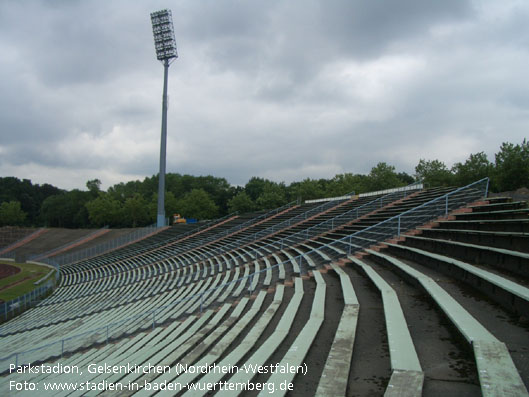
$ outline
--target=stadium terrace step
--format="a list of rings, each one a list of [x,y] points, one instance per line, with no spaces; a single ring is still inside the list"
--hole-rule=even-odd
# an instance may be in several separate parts
[[[250,309],[239,319],[234,315],[231,322],[233,323],[221,339],[214,342],[215,338],[222,334],[223,329],[218,328],[207,338],[196,348],[178,362],[182,365],[206,366],[211,364],[217,362],[222,355],[228,348],[239,334],[243,332],[252,319],[259,313],[267,292],[263,290],[259,292]],[[187,372],[179,375],[175,373],[170,376],[165,377],[168,381],[175,382],[179,382],[183,384],[188,384],[194,381],[200,374],[191,372]],[[206,353],[202,357],[198,360],[202,353]],[[142,395],[149,395],[144,393]],[[238,319],[234,324],[233,322]]]
[[[326,284],[319,271],[313,272],[316,283],[316,289],[312,307],[309,319],[279,364],[282,367],[294,366],[296,368],[302,366],[303,361],[309,350],[323,322],[324,318]],[[274,384],[274,394],[281,395],[285,395],[288,390],[281,390],[280,385],[291,383],[297,373],[293,371],[284,374],[279,371],[272,374],[267,382]],[[266,395],[269,391],[263,391],[258,395],[262,396]]]
[[[512,199],[510,197],[504,196],[499,196],[495,197],[489,197],[486,199],[490,204],[501,203],[508,203],[512,202]]]
[[[303,282],[301,278],[294,278],[295,292],[274,331],[259,347],[250,357],[245,360],[246,365],[256,367],[264,365],[269,358],[276,350],[288,334],[300,305],[303,297]],[[257,374],[250,371],[247,373],[243,371],[239,371],[231,376],[228,381],[232,383],[241,383],[250,382]],[[233,391],[227,391],[222,394],[229,396],[237,395],[240,393]]]
[[[393,288],[367,264],[354,256],[348,256],[350,260],[364,271],[379,290],[383,300],[390,354],[391,364],[393,372],[386,390],[385,395],[396,396],[421,396],[424,377],[420,363],[397,295]]]
[[[273,300],[267,309],[249,331],[241,342],[229,353],[216,364],[220,367],[234,367],[240,364],[241,360],[257,342],[259,338],[263,333],[265,329],[276,314],[283,300],[284,292],[284,285],[280,284],[277,284],[275,294]],[[201,382],[210,383],[215,383],[220,381],[225,375],[219,371],[218,372],[210,371],[201,378]],[[196,396],[198,392],[194,391],[189,391],[183,395]]]
[[[24,246],[29,243],[38,238],[43,234],[49,231],[50,229],[45,228],[41,228],[36,230],[31,233],[26,235],[19,240],[14,242],[13,243],[9,245],[4,247],[0,250],[0,254],[5,254],[19,248]]]
[[[416,261],[424,265],[433,266],[442,272],[452,275],[462,281],[478,289],[490,297],[508,310],[529,317],[529,289],[521,285],[506,278],[491,272],[447,256],[437,254],[400,244],[384,243],[388,248],[388,251],[393,254]]]
[[[479,265],[487,265],[513,273],[529,279],[529,253],[525,252],[520,252],[502,248],[498,248],[485,245],[479,245],[456,241],[417,236],[406,236],[403,244],[431,252],[441,254],[448,253],[451,257],[460,259],[467,262]]]
[[[510,250],[529,253],[529,233],[506,232],[496,231],[488,231],[440,228],[419,228],[421,236],[434,239],[450,240],[483,246],[508,249]]]
[[[524,201],[518,201],[514,202],[510,201],[502,202],[496,202],[490,203],[489,200],[491,199],[486,199],[489,203],[470,206],[467,206],[474,212],[487,212],[507,210],[518,209],[523,209],[528,207],[528,203]]]
[[[350,369],[358,317],[360,307],[349,276],[337,265],[334,263],[330,265],[334,271],[339,275],[342,288],[342,292],[345,304],[333,342],[325,363],[324,369],[320,379],[316,393],[319,396],[339,396],[346,395],[347,387],[347,382]]]
[[[175,322],[166,328],[159,328],[155,329],[150,332],[144,332],[137,335],[128,340],[114,344],[110,344],[100,349],[94,349],[97,353],[90,355],[79,353],[71,357],[77,357],[76,364],[85,369],[91,363],[104,363],[110,366],[117,365],[122,365],[125,363],[139,363],[148,362],[151,358],[164,353],[163,350],[171,348],[171,342],[175,340],[181,340],[192,331],[196,332],[212,316],[213,312],[206,312],[201,318],[189,317],[185,322]],[[104,373],[100,374],[84,371],[82,375],[79,375],[79,381],[88,382],[117,381],[125,375],[123,373],[111,374]],[[56,395],[69,396],[81,395],[88,396],[99,395],[100,392],[90,391],[86,392],[74,391],[64,391]],[[56,380],[66,382],[71,381],[67,374],[60,377]]]
[[[529,219],[501,219],[499,220],[468,220],[460,221],[454,220],[437,222],[439,228],[456,229],[478,230],[487,231],[501,231],[506,232],[529,233]]]
[[[390,266],[399,270],[420,284],[473,348],[483,396],[513,395],[522,396],[528,396],[529,394],[520,376],[504,343],[497,339],[473,317],[453,298],[432,279],[408,265],[391,256],[371,250],[366,250],[367,253],[384,261]]]
[[[497,210],[488,212],[482,211],[462,213],[456,215],[456,220],[486,220],[503,219],[501,220],[510,219],[529,219],[529,208],[521,208],[519,209]]]

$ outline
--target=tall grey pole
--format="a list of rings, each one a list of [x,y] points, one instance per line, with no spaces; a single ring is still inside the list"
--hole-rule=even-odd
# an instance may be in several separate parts
[[[157,226],[158,227],[166,226],[165,210],[164,206],[165,190],[166,158],[167,125],[167,112],[168,108],[167,97],[168,75],[169,59],[164,59],[164,79],[163,90],[162,113],[161,138],[160,153],[159,185],[158,192]]]

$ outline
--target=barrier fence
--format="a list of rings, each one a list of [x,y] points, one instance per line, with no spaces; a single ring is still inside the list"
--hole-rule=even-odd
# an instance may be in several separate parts
[[[55,270],[55,277],[49,278],[49,273],[45,278],[49,279],[46,282],[30,292],[9,301],[0,304],[0,319],[6,321],[9,319],[33,306],[37,305],[42,300],[40,299],[49,293],[56,285],[59,277],[59,272]]]

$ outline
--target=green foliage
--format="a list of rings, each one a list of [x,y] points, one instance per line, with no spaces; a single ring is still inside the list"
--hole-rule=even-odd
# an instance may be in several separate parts
[[[455,184],[459,186],[464,186],[492,175],[493,171],[493,164],[489,162],[485,153],[481,152],[475,154],[471,154],[469,158],[463,163],[456,163],[452,168],[452,172],[454,175]]]
[[[428,161],[421,159],[415,169],[416,174],[416,178],[422,181],[425,185],[430,187],[437,186],[451,186],[454,182],[454,178],[452,172],[448,169],[444,163],[438,160]]]
[[[98,197],[97,196],[100,191],[101,181],[98,179],[94,179],[86,182],[86,186],[91,193],[92,193],[94,197]]]
[[[239,212],[240,213],[246,213],[254,211],[256,209],[256,205],[245,191],[242,191],[233,197],[228,201],[228,205],[229,213]]]
[[[368,185],[370,191],[374,191],[381,190],[403,186],[404,184],[398,176],[395,171],[395,167],[389,165],[384,162],[381,162],[371,169],[369,176],[369,181]]]
[[[75,189],[69,192],[66,192],[48,197],[43,203],[41,209],[41,219],[46,226],[52,227],[81,228],[89,226],[88,213],[85,204],[92,198],[90,193]]]
[[[302,200],[307,200],[324,197],[327,188],[328,182],[323,179],[318,180],[314,180],[307,178],[300,182],[295,182],[291,183],[288,189],[289,193],[290,201],[295,201],[299,198]]]
[[[100,227],[108,225],[109,226],[118,226],[122,224],[122,204],[108,193],[101,192],[97,198],[86,203],[86,207],[88,211],[88,215],[91,223],[95,226]]]
[[[184,218],[194,218],[202,220],[207,219],[212,219],[218,216],[218,207],[205,190],[201,189],[194,189],[187,193],[182,198],[177,201],[178,210],[176,212],[181,214]]]
[[[524,139],[521,145],[515,145],[511,143],[503,143],[499,151],[495,157],[495,172],[496,188],[500,191],[504,191],[515,190],[521,187],[529,187],[529,143]]]
[[[21,208],[20,202],[16,201],[11,201],[7,202],[0,203],[0,226],[22,226],[27,216],[27,215]]]
[[[285,184],[278,184],[268,181],[267,181],[260,196],[257,198],[256,202],[261,209],[271,209],[279,207],[287,203],[287,201],[284,192]]]
[[[262,178],[258,177],[252,177],[247,183],[244,188],[245,191],[252,200],[255,201],[261,196],[268,181]]]
[[[353,193],[357,194],[369,191],[369,177],[365,175],[348,173],[344,174],[338,174],[330,181],[330,185],[328,189],[329,196],[339,197],[348,194]]]
[[[27,215],[25,223],[29,225],[35,225],[39,224],[39,219],[42,203],[47,197],[64,192],[62,190],[48,184],[45,184],[41,186],[37,184],[33,185],[30,180],[26,179],[20,180],[14,177],[0,177],[0,203],[12,201],[16,201],[20,202],[21,208]]]
[[[397,176],[401,181],[403,184],[404,185],[409,185],[414,183],[415,181],[415,179],[410,175],[405,172],[399,172],[397,175]]]
[[[165,193],[164,205],[165,209],[165,213],[166,217],[171,219],[171,217],[179,211],[178,202],[173,193],[169,191]],[[149,224],[154,223],[157,217],[158,195],[156,192],[152,197],[151,201],[148,205],[149,211]]]
[[[380,161],[367,175],[348,173],[339,174],[330,179],[306,179],[286,185],[260,177],[253,177],[243,186],[231,186],[226,179],[210,176],[195,176],[170,173],[166,175],[165,211],[168,218],[175,213],[200,219],[210,219],[236,211],[241,213],[275,208],[291,201],[340,196],[354,192],[356,194],[406,185],[414,182],[414,177],[420,179],[428,186],[463,186],[487,176],[491,178],[491,191],[506,191],[529,186],[529,144],[525,139],[521,144],[503,143],[492,164],[483,152],[471,154],[465,162],[456,163],[450,170],[442,161],[421,159],[415,169],[415,175],[411,176],[404,172],[396,172],[395,167]],[[157,209],[158,175],[139,180],[119,183],[108,188],[107,192],[101,191],[101,180],[96,178],[86,182],[87,191],[74,190],[64,191],[48,184],[34,185],[27,179],[20,180],[14,177],[0,177],[0,225],[7,224],[60,227],[100,227],[106,225],[117,227],[144,226],[155,222]]]
[[[144,197],[137,193],[132,196],[126,199],[121,211],[122,215],[121,223],[126,225],[132,227],[144,226],[148,224],[151,218],[149,213],[149,209],[148,204]]]

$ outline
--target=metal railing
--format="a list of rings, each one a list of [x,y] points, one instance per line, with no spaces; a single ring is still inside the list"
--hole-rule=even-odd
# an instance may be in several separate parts
[[[350,192],[352,193],[348,193],[342,196],[330,197],[326,198],[314,199],[305,200],[305,204],[322,202],[335,201],[348,200],[355,196],[355,191]]]
[[[76,252],[59,255],[53,258],[54,262],[62,266],[73,263],[114,250],[132,242],[134,242],[156,231],[157,229],[156,224],[154,224],[143,228],[137,229],[132,232],[112,240],[110,240],[92,247],[77,251]]]
[[[415,191],[410,189],[402,189],[393,193],[387,194],[336,217],[282,239],[278,242],[270,243],[262,247],[275,249],[279,243],[280,247],[287,246],[296,242],[302,241],[318,234],[331,230],[382,207]],[[198,253],[198,260],[205,260],[238,248],[282,229],[300,222],[316,214],[336,205],[336,202],[327,202],[314,209],[307,211],[307,215],[304,213],[292,218],[296,222],[291,222],[287,220],[278,225],[272,226],[264,230],[242,238],[230,243],[225,243],[222,247],[211,249],[207,253]],[[112,269],[109,274],[101,275],[98,277],[85,277],[79,282],[91,281],[117,273],[117,270]],[[195,243],[194,247],[202,246],[212,239],[203,239]],[[260,254],[258,249],[253,249],[250,253],[253,258]],[[236,259],[232,258],[229,263],[235,262]]]
[[[348,211],[342,214],[311,227],[275,241],[251,250],[245,251],[253,260],[260,255],[260,250],[265,249],[281,249],[304,241],[321,234],[335,229],[376,210],[381,208],[394,201],[405,197],[413,191],[405,190],[383,196]],[[201,256],[202,260],[219,254],[220,248],[213,251],[212,256]],[[237,256],[229,260],[228,264],[234,264],[237,258],[241,258],[243,254],[237,254]]]
[[[61,246],[52,249],[46,252],[32,255],[27,259],[30,260],[39,261],[45,258],[51,257],[55,255],[56,257],[60,256],[54,254],[69,248],[67,247],[73,247],[85,241],[91,240],[99,235],[104,231],[108,230],[109,228],[107,225],[102,228],[94,231],[73,241],[67,243]]]
[[[194,299],[200,299],[200,311],[204,310],[204,296],[228,285],[250,279],[261,273],[275,268],[281,265],[290,264],[302,274],[307,272],[309,268],[320,264],[309,258],[310,253],[324,253],[326,257],[332,260],[348,255],[379,242],[397,236],[406,231],[442,216],[447,216],[452,211],[487,196],[489,179],[484,179],[431,200],[417,207],[390,218],[375,225],[320,247],[305,252],[293,258],[212,288],[152,309],[131,317],[115,322],[75,335],[64,338],[55,342],[26,351],[13,353],[0,359],[0,373],[4,372],[9,368],[9,364],[14,363],[18,366],[31,362],[38,362],[54,357],[59,357],[66,353],[95,344],[108,342],[112,335],[116,334],[131,333],[138,329],[157,326],[156,314],[164,310],[186,301]],[[383,196],[365,205],[366,209],[370,205],[388,196]],[[189,275],[183,275],[190,281],[196,273]],[[329,260],[324,258],[320,262]],[[40,355],[34,353],[41,351]]]
[[[431,200],[421,205],[369,227],[352,234],[318,249],[328,255],[333,259],[346,253],[348,255],[380,242],[399,236],[403,233],[440,217],[447,217],[451,211],[465,206],[475,201],[486,197],[488,193],[489,178],[485,178],[481,180]]]
[[[0,257],[8,257],[6,255],[24,241],[30,240],[36,235],[37,235],[43,231],[43,228],[39,228],[37,229],[31,233],[20,236],[20,238],[8,245],[4,247],[0,248]],[[15,234],[17,233],[12,233]]]

